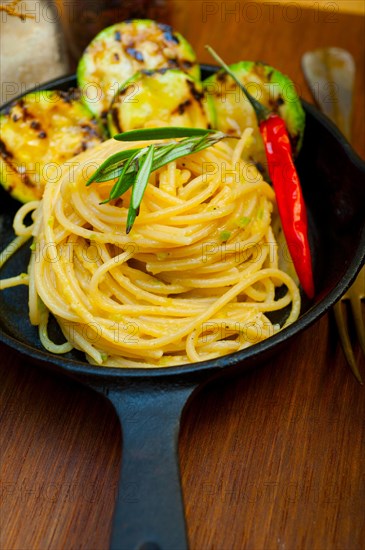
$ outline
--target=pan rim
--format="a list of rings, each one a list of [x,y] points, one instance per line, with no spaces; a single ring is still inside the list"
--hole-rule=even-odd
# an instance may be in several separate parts
[[[80,378],[86,376],[104,380],[109,379],[114,381],[120,378],[161,377],[180,377],[185,374],[212,372],[228,367],[243,366],[246,360],[259,359],[268,352],[273,351],[281,345],[309,327],[323,316],[347,290],[365,262],[365,224],[362,229],[357,249],[342,278],[332,290],[300,316],[294,323],[267,339],[243,350],[213,359],[195,363],[191,363],[175,366],[150,368],[146,367],[126,368],[121,368],[93,365],[86,362],[68,358],[35,348],[9,335],[0,326],[0,342],[24,356],[43,364],[49,363],[58,368],[65,374],[71,374]],[[302,103],[305,109],[333,135],[351,162],[365,173],[365,163],[351,146],[335,125],[314,106],[302,99]],[[27,93],[46,88],[53,88],[70,83],[75,82],[75,75],[71,74],[53,79],[27,91]],[[0,112],[4,111],[15,101],[25,95],[23,94],[7,102],[0,108]],[[201,65],[202,69],[210,72],[218,68],[212,65]]]
[[[65,372],[80,376],[90,376],[101,379],[136,378],[144,377],[177,376],[184,374],[219,370],[223,368],[237,366],[249,359],[259,358],[267,352],[273,350],[299,333],[308,328],[322,317],[337,301],[346,291],[353,281],[365,262],[365,227],[362,232],[362,237],[356,254],[353,258],[345,274],[341,280],[325,297],[302,314],[297,321],[269,338],[240,351],[217,358],[197,363],[189,363],[177,366],[149,368],[120,368],[94,365],[81,361],[68,358],[35,348],[14,338],[6,333],[0,327],[0,342],[11,348],[22,355],[38,361],[43,364],[48,363],[60,368]]]

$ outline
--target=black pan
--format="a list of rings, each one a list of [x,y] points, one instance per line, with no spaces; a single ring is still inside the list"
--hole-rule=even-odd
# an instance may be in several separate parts
[[[179,550],[187,547],[177,454],[177,442],[181,413],[188,399],[195,390],[216,377],[236,374],[256,367],[281,350],[286,343],[319,319],[339,298],[353,281],[365,259],[365,164],[354,152],[346,140],[327,118],[310,105],[303,102],[307,117],[304,144],[298,160],[298,167],[308,208],[310,224],[310,237],[314,259],[316,294],[312,302],[304,301],[299,321],[269,339],[243,351],[218,359],[190,365],[148,371],[141,369],[119,369],[90,366],[79,352],[74,351],[64,356],[55,356],[42,349],[36,329],[29,324],[26,310],[27,288],[10,289],[0,293],[0,341],[24,355],[38,366],[72,377],[104,394],[114,406],[122,425],[123,439],[123,460],[118,498],[115,512],[111,544],[112,549]],[[4,192],[0,191],[0,223],[3,246],[12,239],[12,218],[19,205]],[[26,269],[30,249],[25,245],[4,267],[0,277],[13,275]],[[73,75],[46,83],[41,89],[66,89],[76,84]],[[203,67],[204,76],[212,73],[213,67]]]

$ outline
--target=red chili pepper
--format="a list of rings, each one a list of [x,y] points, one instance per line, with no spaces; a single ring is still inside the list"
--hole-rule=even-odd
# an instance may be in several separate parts
[[[298,175],[294,164],[289,136],[283,119],[272,112],[268,117],[259,124],[260,132],[264,141],[269,173],[276,194],[278,209],[287,243],[298,277],[304,291],[310,299],[314,297],[314,288],[312,262],[308,238],[307,213]]]
[[[308,238],[307,214],[298,175],[294,164],[289,136],[283,119],[275,114],[253,97],[239,80],[233,72],[211,47],[207,46],[208,50],[238,85],[244,93],[254,109],[258,122],[261,134],[264,142],[269,172],[276,195],[279,212],[285,237],[298,277],[303,289],[309,298],[314,298],[314,288],[312,262]]]

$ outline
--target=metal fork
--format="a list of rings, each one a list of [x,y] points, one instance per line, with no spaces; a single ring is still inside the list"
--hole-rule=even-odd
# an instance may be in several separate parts
[[[304,54],[302,60],[302,68],[313,96],[321,110],[336,124],[348,140],[351,141],[351,130],[352,96],[355,72],[355,63],[350,53],[340,48],[325,48]],[[350,338],[344,302],[349,300],[354,320],[356,332],[362,351],[365,357],[365,329],[362,308],[362,301],[365,297],[365,266],[363,266],[354,283],[334,307],[334,313],[343,350],[349,365],[354,375],[360,384],[364,384],[356,362]]]
[[[349,299],[354,320],[355,327],[357,335],[363,354],[365,355],[365,332],[361,301],[365,298],[365,267],[363,267],[357,277],[355,281],[349,289],[335,305],[333,309],[343,349],[347,360],[353,373],[358,381],[363,384],[362,378],[357,365],[353,351],[349,334],[347,322],[342,302]]]

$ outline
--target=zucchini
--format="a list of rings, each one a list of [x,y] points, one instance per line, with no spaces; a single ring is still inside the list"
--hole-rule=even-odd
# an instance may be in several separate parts
[[[152,20],[144,20],[136,19],[119,23],[105,29],[98,34],[87,47],[78,65],[77,72],[78,85],[83,91],[83,97],[92,112],[99,117],[106,117],[108,110],[113,99],[123,84],[136,73],[144,69],[153,70],[163,68],[180,69],[198,80],[200,79],[200,68],[197,62],[195,53],[189,43],[178,32],[174,32],[170,26],[158,23]]]
[[[295,155],[299,152],[303,139],[305,123],[305,114],[293,83],[287,76],[270,66],[259,62],[243,61],[229,66],[254,97],[273,111],[281,116],[285,121]],[[254,130],[251,144],[246,153],[250,160],[254,160],[260,165],[266,166],[266,159],[264,147],[253,108],[231,77],[224,70],[220,70],[203,82],[207,98],[213,112],[213,127],[233,136],[239,136],[247,126],[251,126]]]
[[[142,71],[136,74],[126,82],[117,95],[112,104],[107,118],[109,131],[111,135],[138,128],[162,126],[177,126],[207,128],[210,126],[209,113],[206,109],[207,104],[204,100],[204,96],[201,83],[179,70],[160,69],[155,71]]]
[[[0,183],[12,196],[22,202],[41,199],[46,181],[55,181],[60,172],[60,165],[77,154],[103,141],[103,132],[99,124],[80,99],[80,91],[73,89],[66,91],[39,91],[30,93],[12,104],[0,117],[1,138],[0,143]]]

